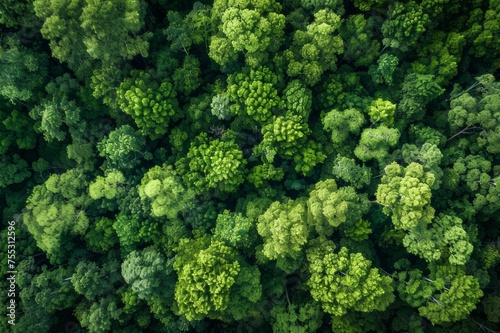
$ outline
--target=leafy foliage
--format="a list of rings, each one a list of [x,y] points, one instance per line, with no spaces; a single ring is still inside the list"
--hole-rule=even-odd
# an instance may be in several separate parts
[[[313,298],[320,302],[325,312],[338,316],[343,315],[350,309],[362,312],[383,311],[394,299],[393,290],[390,277],[381,276],[377,270],[371,267],[371,262],[363,257],[360,253],[351,253],[343,246],[337,254],[333,253],[335,247],[331,241],[322,240],[319,248],[309,250],[307,255],[311,276],[307,283],[310,287]]]
[[[174,117],[178,111],[178,103],[175,98],[176,94],[171,83],[166,81],[159,83],[154,79],[150,73],[143,71],[133,71],[131,74],[132,77],[127,79],[121,83],[117,93],[118,102],[122,111],[130,115],[141,130],[143,134],[149,135],[152,139],[160,137],[165,134],[170,118]]]
[[[0,322],[0,332],[56,332],[74,330],[93,332],[377,332],[439,333],[450,332],[499,331],[500,199],[500,88],[497,78],[500,61],[500,0],[353,0],[220,0],[191,2],[159,0],[5,0],[0,3],[0,205],[2,217],[0,262],[17,276],[0,281],[0,290],[16,288],[16,319],[11,319],[12,292],[2,303],[9,311]]]

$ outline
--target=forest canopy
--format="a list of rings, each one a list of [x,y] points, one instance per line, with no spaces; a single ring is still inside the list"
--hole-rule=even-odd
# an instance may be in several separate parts
[[[15,271],[15,283],[1,279],[1,292],[14,288],[16,292],[2,302],[4,310],[15,303],[15,318],[2,315],[0,332],[87,332],[91,333],[180,332],[367,332],[424,333],[500,331],[500,0],[353,0],[204,0],[195,2],[156,0],[3,0],[0,4],[0,205],[2,217],[1,271]]]

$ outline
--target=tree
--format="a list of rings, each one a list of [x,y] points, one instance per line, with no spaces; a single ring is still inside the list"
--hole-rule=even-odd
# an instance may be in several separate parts
[[[319,82],[324,71],[336,69],[337,54],[342,54],[344,46],[342,39],[337,32],[341,24],[340,16],[328,9],[321,9],[314,14],[314,21],[307,26],[306,30],[300,30],[296,31],[293,38],[294,42],[294,47],[290,50],[285,51],[285,56],[289,62],[287,72],[288,75],[293,77],[298,76],[304,77],[305,83],[311,86]]]
[[[327,157],[327,155],[323,153],[324,149],[322,144],[312,140],[308,140],[304,146],[293,156],[293,160],[295,164],[295,171],[300,172],[305,176],[313,175],[313,168],[318,165],[324,162]]]
[[[431,187],[434,182],[434,177],[432,173],[424,171],[423,167],[417,163],[412,163],[405,168],[394,162],[384,168],[384,175],[380,183],[377,188],[376,197],[378,203],[384,205],[383,212],[387,215],[391,216],[395,229],[406,230],[413,228],[421,221],[425,224],[431,223],[434,216],[435,211],[431,206]]]
[[[491,215],[500,209],[499,201],[497,199],[498,187],[496,186],[498,177],[492,178],[491,175],[492,167],[491,162],[480,155],[469,155],[465,157],[460,157],[456,159],[453,168],[450,172],[456,177],[456,187],[460,184],[465,184],[462,188],[468,190],[474,197],[472,201],[474,209],[474,215],[478,210],[485,214]]]
[[[37,135],[33,130],[34,128],[32,119],[25,113],[14,109],[9,113],[4,113],[0,112],[0,130],[2,134],[0,134],[0,153],[5,153],[10,148],[14,148],[13,144],[15,143],[19,149],[31,149],[35,147],[37,140]]]
[[[393,289],[391,285],[391,278],[387,276],[381,276],[377,269],[371,267],[371,262],[363,257],[360,253],[351,253],[343,246],[337,254],[333,252],[335,245],[330,241],[321,238],[316,240],[321,243],[307,250],[307,257],[310,275],[307,285],[309,286],[312,297],[321,304],[324,311],[335,316],[341,316],[351,310],[363,312],[384,311],[394,300]]]
[[[170,48],[174,50],[182,50],[187,54],[191,46],[205,43],[208,49],[208,39],[213,29],[210,14],[210,6],[203,4],[200,2],[196,2],[193,4],[193,8],[184,18],[180,13],[173,11],[169,11],[167,15],[170,24],[168,26],[163,32],[172,43]]]
[[[389,86],[393,84],[393,76],[396,69],[399,63],[399,59],[395,55],[387,53],[383,53],[377,61],[377,66],[374,65],[370,66],[369,73],[374,81],[379,84],[385,84],[389,85]]]
[[[301,80],[293,80],[288,84],[283,92],[283,96],[282,98],[285,102],[285,106],[288,112],[292,114],[302,116],[303,119],[308,119],[310,113],[312,108],[312,94],[311,90],[304,85]]]
[[[27,201],[26,211],[23,215],[24,222],[35,239],[38,247],[44,251],[53,263],[59,263],[67,258],[68,254],[75,246],[74,237],[80,235],[84,235],[89,225],[89,220],[85,213],[86,207],[90,201],[86,193],[86,188],[88,185],[87,177],[77,169],[72,169],[61,175],[53,174],[43,184],[35,186],[32,193]]]
[[[121,273],[126,282],[130,285],[135,294],[141,299],[149,301],[155,298],[163,299],[167,304],[173,300],[175,278],[173,274],[173,260],[165,258],[155,246],[150,246],[140,251],[133,251],[129,253],[127,257],[123,262],[121,266]]]
[[[186,95],[190,95],[194,91],[200,86],[202,82],[199,76],[201,73],[200,68],[200,64],[199,60],[195,56],[187,55],[184,59],[182,67],[178,67],[174,72],[173,79],[175,90],[180,92]]]
[[[387,1],[385,0],[354,0],[354,5],[358,8],[363,11],[370,11],[372,8],[377,9],[384,8],[384,5],[385,7]]]
[[[247,180],[251,183],[258,188],[268,184],[268,181],[271,180],[278,181],[283,179],[284,173],[282,169],[278,167],[274,167],[271,163],[265,163],[263,164],[257,165],[251,169],[248,175]]]
[[[103,198],[110,200],[114,199],[115,197],[123,195],[125,190],[124,186],[126,185],[124,176],[122,172],[114,170],[112,170],[106,173],[105,177],[98,176],[95,181],[91,182],[89,186],[89,194],[92,199],[97,200]]]
[[[13,38],[7,38],[7,43],[0,45],[0,63],[2,66],[2,71],[0,75],[0,96],[4,97],[14,104],[17,102],[24,102],[32,99],[37,92],[42,86],[45,81],[47,73],[48,60],[46,54],[37,52],[21,45],[19,41]]]
[[[218,94],[213,96],[212,101],[210,105],[211,109],[211,113],[216,117],[221,120],[226,120],[230,119],[233,115],[231,112],[230,106],[230,102],[229,98],[226,94],[220,93]]]
[[[85,2],[80,19],[81,24],[85,37],[83,41],[86,47],[86,51],[91,58],[100,60],[106,65],[125,59],[129,60],[139,54],[145,57],[148,55],[148,40],[152,35],[151,31],[143,34],[139,34],[144,25],[144,3],[137,0],[121,0],[111,3],[105,3],[95,0],[85,0]]]
[[[490,0],[488,3],[488,8],[485,12],[478,8],[477,9],[479,15],[471,15],[472,19],[471,20],[472,25],[468,31],[466,31],[467,40],[473,40],[471,52],[475,57],[488,58],[492,59],[493,63],[493,70],[499,68],[500,64],[498,61],[498,55],[500,51],[498,47],[499,42],[498,37],[500,30],[500,26],[498,22],[500,17],[500,3],[495,0]]]
[[[478,281],[474,276],[464,274],[463,272],[459,271],[454,274],[446,274],[442,268],[438,268],[436,272],[434,273],[435,277],[431,276],[431,283],[435,283],[436,292],[439,291],[439,294],[433,294],[430,298],[426,305],[419,308],[420,315],[430,320],[433,325],[449,322],[453,322],[465,319],[476,306],[483,294]]]
[[[174,219],[181,213],[191,208],[194,197],[194,192],[183,185],[181,179],[173,169],[172,166],[166,165],[160,166],[156,166],[148,170],[142,179],[141,183],[138,187],[138,192],[140,197],[144,202],[148,202],[151,208],[152,215],[159,217],[165,216],[169,219]]]
[[[319,95],[319,100],[324,110],[335,109],[339,111],[348,109],[365,110],[373,100],[370,93],[366,90],[365,86],[362,82],[362,76],[352,68],[346,65],[343,65],[333,74],[328,75],[325,79],[322,85],[323,88]]]
[[[123,125],[110,133],[102,140],[97,145],[100,156],[106,157],[106,163],[102,166],[106,169],[115,169],[123,171],[129,171],[134,168],[140,163],[142,158],[147,159],[151,159],[151,153],[147,152],[144,154],[146,142],[144,137],[137,131],[128,125]]]
[[[75,271],[71,277],[71,282],[73,285],[76,292],[83,295],[87,299],[91,301],[100,296],[105,295],[113,291],[115,284],[121,282],[121,275],[117,272],[119,272],[120,265],[119,261],[111,256],[109,256],[107,260],[101,265],[99,265],[95,262],[89,261],[81,261],[76,266]]]
[[[144,25],[144,4],[136,0],[121,0],[111,3],[103,3],[93,0],[80,0],[69,3],[63,3],[46,0],[35,0],[34,5],[35,13],[44,22],[41,30],[43,37],[49,40],[53,56],[64,62],[68,62],[69,67],[75,71],[78,77],[84,76],[92,70],[94,60],[98,60],[105,67],[120,63],[124,60],[128,60],[138,54],[147,56],[148,44],[147,40],[151,37],[151,33],[138,34]]]
[[[35,15],[33,5],[30,1],[22,1],[8,0],[0,4],[0,24],[10,28],[15,27],[17,28],[22,27],[32,27],[37,25],[38,21]]]
[[[303,256],[302,249],[307,241],[309,230],[306,221],[307,214],[305,203],[298,201],[287,200],[283,203],[277,201],[273,202],[265,212],[258,217],[257,232],[263,237],[264,241],[262,252],[265,257],[271,260],[277,260],[276,266],[288,273],[292,272],[297,268],[295,262]]]
[[[51,98],[43,101],[42,103],[30,111],[30,116],[39,123],[38,129],[42,132],[46,141],[50,142],[54,140],[63,141],[70,128],[78,127],[83,120],[81,116],[82,111],[76,101],[72,100],[69,95],[80,88],[79,83],[68,75],[64,75],[55,79],[46,86],[46,90]]]
[[[246,68],[240,73],[229,76],[227,80],[228,83],[227,94],[229,98],[234,103],[230,108],[230,114],[237,114],[241,115],[245,113],[254,120],[260,123],[266,123],[278,109],[282,108],[283,104],[278,95],[278,91],[275,87],[280,78],[267,67],[260,67],[256,69]]]
[[[464,35],[456,32],[447,33],[440,31],[436,31],[430,37],[430,41],[426,43],[426,47],[418,48],[419,59],[411,64],[414,71],[420,74],[436,73],[436,82],[439,84],[447,83],[458,74],[458,67],[466,40]],[[435,12],[435,8],[430,12]]]
[[[232,213],[227,210],[225,210],[217,216],[216,226],[213,233],[213,238],[222,241],[227,245],[235,249],[249,249],[255,242],[257,237],[254,222],[251,218],[245,217],[240,213]]]
[[[209,56],[216,62],[223,66],[228,64],[231,60],[236,58],[239,52],[243,52],[248,65],[252,67],[257,67],[264,64],[268,52],[277,51],[285,24],[285,16],[278,13],[282,6],[277,2],[273,1],[252,3],[248,2],[232,3],[224,1],[215,1],[212,11],[212,16],[220,20],[219,27],[219,32],[211,39]]]
[[[371,102],[371,104],[366,110],[370,117],[372,124],[380,123],[385,125],[389,127],[392,127],[394,123],[394,116],[396,109],[396,105],[388,101],[379,98]]]
[[[342,223],[348,226],[352,226],[358,222],[364,214],[368,211],[369,205],[368,198],[358,195],[353,187],[344,187],[338,188],[336,183],[332,178],[316,183],[309,196],[307,203],[309,218],[309,223],[314,226],[316,230],[320,235],[329,236],[333,232],[335,227],[339,227]]]
[[[402,95],[401,100],[398,105],[398,109],[404,114],[407,122],[411,120],[421,120],[425,115],[425,108],[429,102],[441,95],[445,91],[436,81],[434,75],[428,74],[423,75],[421,74],[411,73],[406,76],[402,88]]]
[[[78,319],[83,327],[87,328],[91,333],[103,333],[108,331],[119,322],[120,322],[123,311],[118,305],[119,299],[114,295],[108,295],[108,296],[100,299],[96,302],[90,303],[82,303],[75,309],[75,315]]]
[[[176,93],[171,83],[167,81],[159,82],[155,77],[153,72],[132,70],[131,77],[126,79],[121,83],[117,93],[118,104],[121,110],[131,116],[143,134],[147,135],[154,139],[160,138],[166,133],[170,119],[178,119],[180,116],[178,103],[176,98]]]
[[[343,2],[338,0],[301,0],[301,3],[302,7],[308,10],[315,12],[321,9],[330,9],[334,11],[340,15],[344,15],[345,11],[343,6]]]
[[[92,251],[103,254],[106,253],[118,243],[118,237],[115,230],[113,229],[113,225],[114,221],[106,217],[102,217],[96,222],[90,225],[90,230],[86,233],[85,237],[89,248]]]
[[[432,296],[436,289],[432,282],[428,278],[424,278],[423,273],[418,269],[413,269],[408,271],[408,270],[398,273],[397,278],[397,290],[402,300],[403,300],[411,306],[417,308],[425,304]]]
[[[352,15],[340,29],[340,33],[344,41],[344,60],[354,63],[355,66],[370,66],[379,55],[380,42],[374,37],[374,32],[375,28],[378,24],[373,16],[367,21],[362,14]]]
[[[216,189],[223,192],[234,192],[244,180],[243,174],[246,162],[241,151],[232,138],[224,139],[210,140],[205,132],[197,137],[192,142],[187,155],[188,168],[187,172],[183,177],[188,184],[192,184],[198,192],[203,192],[209,189]]]
[[[361,166],[357,165],[354,159],[353,159],[338,155],[335,161],[332,171],[333,175],[336,177],[337,181],[342,181],[346,182],[351,186],[357,189],[360,189],[370,184],[372,174],[370,168],[365,166]]]
[[[267,152],[273,151],[277,153],[282,157],[286,159],[290,159],[302,150],[305,145],[307,136],[310,132],[307,122],[300,116],[296,115],[284,115],[286,116],[273,117],[273,121],[263,127],[261,131],[263,136],[263,140],[260,144],[260,151]],[[273,162],[272,158],[268,157],[268,161]]]
[[[1,154],[3,155],[0,158],[0,169],[2,172],[0,175],[0,189],[5,188],[10,185],[20,183],[30,176],[31,172],[27,169],[28,163],[17,154],[12,155],[12,157]]]
[[[452,131],[457,133],[448,138],[448,141],[460,135],[469,134],[479,134],[476,140],[480,146],[484,146],[488,152],[493,153],[500,152],[500,123],[495,115],[497,114],[498,93],[500,90],[500,84],[496,82],[494,77],[490,74],[486,74],[476,78],[477,82],[484,87],[481,94],[477,96],[473,96],[466,91],[458,92],[450,102],[450,110],[448,114],[448,119]]]
[[[430,262],[446,259],[453,265],[465,265],[468,261],[472,252],[473,247],[468,238],[467,234],[462,225],[462,220],[455,216],[441,214],[433,220],[429,228],[425,223],[421,221],[406,234],[403,240],[403,244],[409,253],[415,254]]]
[[[335,109],[325,114],[322,120],[323,126],[324,129],[332,132],[331,138],[334,144],[342,144],[348,139],[350,134],[358,135],[362,127],[365,122],[365,120],[361,112],[354,108],[351,108],[343,111],[340,111]]]
[[[389,149],[398,143],[400,136],[400,132],[394,128],[389,128],[384,125],[381,125],[375,128],[365,128],[361,134],[358,146],[355,148],[354,153],[357,158],[364,162],[375,158],[381,167],[382,166],[386,157],[389,155]]]
[[[174,268],[178,273],[178,280],[175,286],[175,296],[179,313],[185,316],[189,320],[199,320],[205,317],[216,319],[216,318],[230,320],[246,318],[248,312],[261,297],[260,273],[256,266],[250,266],[241,260],[233,249],[218,241],[213,241],[209,244],[201,239],[197,241],[184,240],[179,246],[178,255],[174,264]]]
[[[431,188],[436,191],[440,186],[443,173],[442,169],[438,166],[442,163],[441,162],[443,155],[440,150],[435,144],[431,144],[426,142],[419,148],[412,144],[403,144],[402,151],[402,156],[404,160],[407,164],[414,162],[419,163],[423,166],[425,171],[431,172],[434,176],[435,180],[433,185]]]
[[[323,314],[321,310],[321,306],[316,302],[312,301],[305,304],[275,304],[271,310],[271,314],[274,322],[272,327],[274,332],[279,333],[301,333],[314,332],[321,327]]]
[[[74,307],[80,295],[76,293],[70,280],[73,268],[65,268],[61,267],[49,269],[44,265],[39,273],[31,277],[31,282],[20,291],[19,295],[23,303],[26,304],[26,309],[30,309],[32,304],[44,309],[47,314],[53,314],[58,311]]]
[[[430,23],[429,16],[425,13],[420,5],[413,1],[404,4],[396,1],[390,8],[388,14],[388,18],[382,26],[382,32],[384,37],[383,44],[390,47],[400,49],[403,51],[408,51],[408,49],[416,43],[419,38],[426,30],[426,26]]]

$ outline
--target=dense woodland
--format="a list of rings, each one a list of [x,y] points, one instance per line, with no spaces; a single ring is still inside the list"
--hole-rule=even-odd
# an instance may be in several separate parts
[[[500,330],[500,82],[500,0],[286,0],[221,0],[196,2],[159,0],[1,0],[0,7],[0,206],[2,213],[2,273],[7,266],[7,221],[16,221],[17,308],[15,326],[2,313],[1,332],[37,333],[48,332],[347,332],[491,332]],[[9,287],[5,277],[0,282],[2,292]]]

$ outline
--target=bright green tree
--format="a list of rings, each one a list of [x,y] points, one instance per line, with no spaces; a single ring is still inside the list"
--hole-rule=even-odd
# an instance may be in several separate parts
[[[306,87],[304,83],[299,80],[292,80],[286,87],[283,93],[283,99],[285,102],[285,106],[289,113],[299,115],[304,119],[308,119],[310,113],[312,108],[312,93],[310,89]]]
[[[150,136],[153,140],[159,138],[167,132],[168,126],[170,119],[178,119],[179,115],[179,108],[175,90],[170,82],[166,81],[160,82],[155,78],[152,72],[132,70],[131,74],[131,78],[127,78],[121,83],[117,93],[118,104],[121,110],[131,116],[143,134]]]
[[[211,39],[209,55],[214,61],[223,66],[228,64],[231,60],[235,59],[240,52],[244,53],[246,62],[250,67],[256,67],[263,64],[267,56],[267,52],[276,52],[279,47],[285,24],[285,16],[279,13],[281,6],[278,2],[273,1],[265,1],[251,2],[247,1],[237,2],[231,2],[220,0],[213,3],[212,16],[218,20],[219,32]]]
[[[269,154],[272,150],[284,158],[290,159],[302,149],[306,143],[307,135],[311,132],[306,121],[301,116],[295,115],[286,115],[286,116],[273,117],[273,122],[266,125],[262,128],[263,141],[260,143],[261,149],[266,151],[265,154]],[[265,157],[269,162],[273,162],[273,158],[270,156]]]
[[[210,245],[202,239],[199,241],[185,240],[180,244],[174,266],[178,274],[178,280],[175,286],[175,299],[177,303],[179,313],[183,315],[189,320],[199,320],[205,317],[226,320],[242,319],[249,315],[249,311],[261,297],[260,273],[256,266],[250,266],[240,259],[234,249],[219,241],[212,241]]]
[[[290,273],[295,269],[294,262],[302,257],[302,247],[306,244],[309,232],[307,221],[307,213],[305,203],[298,201],[289,200],[283,203],[276,201],[272,203],[269,207],[258,219],[257,230],[264,240],[262,252],[265,257],[272,260],[277,260],[277,266],[286,272]]]
[[[336,13],[328,9],[321,9],[314,14],[314,21],[304,30],[299,30],[295,32],[293,39],[294,40],[292,50],[285,51],[285,56],[289,61],[287,73],[290,77],[303,76],[305,82],[309,85],[313,85],[319,82],[324,71],[336,69],[337,55],[342,53],[344,47],[342,39],[338,34],[338,30],[341,24],[341,19]]]
[[[443,175],[443,171],[439,166],[441,162],[443,155],[438,147],[434,144],[426,142],[419,148],[412,144],[403,144],[402,151],[402,156],[405,162],[409,164],[413,162],[419,163],[423,166],[425,171],[431,172],[434,176],[435,180],[431,188],[435,190],[439,188],[441,183],[441,179]]]
[[[218,190],[224,192],[234,192],[244,180],[244,173],[246,161],[243,157],[242,153],[238,146],[231,138],[227,139],[223,138],[215,140],[210,140],[204,132],[193,140],[187,154],[188,166],[187,173],[183,176],[187,183],[194,185],[197,191],[202,192],[212,189]]]
[[[214,239],[219,240],[231,247],[237,249],[248,249],[255,242],[257,234],[256,233],[254,222],[251,218],[245,217],[240,213],[233,213],[225,210],[217,216],[216,225],[213,234]]]
[[[332,133],[331,136],[333,143],[338,144],[342,144],[349,138],[350,134],[357,135],[359,134],[362,127],[365,122],[365,118],[361,112],[354,108],[351,108],[346,110],[340,111],[335,109],[325,114],[324,118],[322,119],[323,127],[326,130]]]
[[[282,108],[283,103],[279,97],[278,92],[275,86],[279,81],[279,77],[266,67],[260,67],[256,69],[245,68],[242,72],[231,75],[227,78],[228,85],[227,92],[229,99],[234,103],[230,108],[230,114],[246,114],[256,121],[263,123],[267,122],[276,111],[277,109]],[[224,118],[228,118],[226,115]]]
[[[169,219],[175,219],[180,213],[190,209],[193,203],[194,196],[194,192],[183,185],[181,179],[176,173],[171,166],[167,165],[160,166],[156,166],[152,168],[144,175],[138,188],[139,195],[143,201],[150,202],[152,215],[159,217],[165,216]]]
[[[370,117],[372,124],[380,123],[385,125],[389,127],[393,126],[394,122],[394,116],[396,109],[396,105],[388,101],[381,99],[383,98],[379,98],[371,102],[371,104],[366,110]]]
[[[85,211],[90,199],[86,193],[86,188],[88,184],[87,178],[80,170],[72,169],[61,175],[53,174],[42,185],[36,185],[27,201],[26,212],[23,214],[24,222],[35,239],[38,247],[44,251],[52,262],[56,263],[66,259],[70,252],[76,245],[73,239],[76,236],[85,234],[89,225],[89,221]]]
[[[343,246],[338,253],[334,253],[335,245],[330,241],[323,239],[320,244],[307,250],[307,256],[309,271],[311,275],[307,283],[313,298],[321,304],[325,312],[337,316],[341,316],[352,310],[361,312],[384,311],[394,300],[393,289],[391,285],[392,279],[387,276],[381,276],[377,269],[371,267],[371,262],[363,257],[360,253],[351,253]]]
[[[466,232],[463,227],[461,219],[455,216],[440,214],[428,227],[425,222],[421,221],[406,234],[403,240],[403,244],[409,253],[415,254],[430,262],[434,261],[438,261],[446,258],[452,265],[465,265],[469,259],[473,249]]]
[[[125,190],[126,180],[122,172],[113,170],[106,173],[105,177],[98,176],[95,181],[91,182],[89,186],[89,194],[92,199],[96,200],[104,198],[111,200],[118,196],[121,196]]]
[[[428,300],[425,305],[419,307],[419,311],[420,315],[430,320],[432,325],[458,321],[466,318],[475,308],[483,294],[478,281],[474,276],[466,275],[461,270],[452,270],[451,273],[445,273],[445,269],[438,268],[436,272],[430,276],[431,283],[433,283],[436,291]]]
[[[367,128],[362,131],[358,146],[355,148],[354,153],[357,158],[364,162],[373,159],[377,160],[382,167],[385,158],[389,155],[389,149],[393,147],[398,143],[400,136],[400,132],[394,128],[389,128],[382,124],[375,128]]]
[[[394,162],[385,168],[381,182],[378,186],[376,194],[377,202],[383,206],[383,212],[387,215],[391,216],[395,229],[406,230],[413,228],[421,221],[425,223],[431,223],[435,210],[430,206],[432,197],[431,188],[435,180],[433,174],[429,172],[425,172],[422,166],[417,163],[412,163],[405,168]]]
[[[334,179],[327,179],[327,180],[316,183],[313,189],[310,193],[307,203],[309,218],[309,223],[314,226],[317,232],[321,235],[328,236],[333,232],[334,228],[344,224],[348,226],[352,226],[360,220],[363,214],[367,212],[369,207],[369,203],[368,198],[358,195],[353,187],[344,187],[338,188]]]

